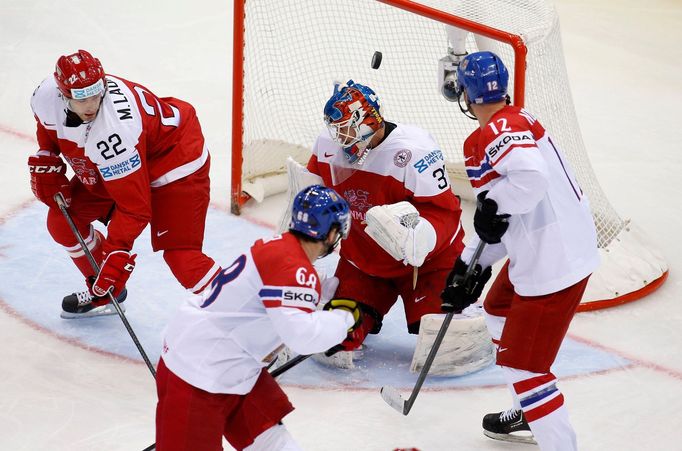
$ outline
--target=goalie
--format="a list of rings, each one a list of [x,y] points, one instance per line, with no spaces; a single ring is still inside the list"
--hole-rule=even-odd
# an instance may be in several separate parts
[[[290,183],[302,180],[304,184],[318,182],[333,188],[347,200],[350,206],[353,226],[340,251],[340,259],[335,275],[340,280],[335,299],[350,299],[360,303],[363,314],[362,324],[342,343],[335,348],[338,354],[328,357],[327,362],[340,367],[352,367],[353,351],[358,349],[369,334],[377,334],[381,330],[383,318],[399,297],[402,299],[409,333],[418,335],[423,315],[441,313],[441,289],[463,247],[464,232],[460,221],[461,209],[459,201],[451,189],[443,155],[436,142],[428,132],[415,126],[389,122],[383,118],[378,97],[372,89],[349,80],[344,86],[335,85],[333,94],[324,107],[324,117],[328,130],[324,130],[317,139],[306,169],[289,160]],[[484,338],[473,354],[485,347],[485,364],[489,363],[488,338]],[[482,318],[476,323],[479,329],[485,330]]]

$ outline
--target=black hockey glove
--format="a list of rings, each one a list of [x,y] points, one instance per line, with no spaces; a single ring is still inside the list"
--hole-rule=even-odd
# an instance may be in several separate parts
[[[488,191],[483,191],[477,195],[477,208],[474,215],[474,224],[475,230],[481,240],[489,244],[496,244],[501,242],[501,238],[505,233],[509,225],[508,220],[510,214],[497,214],[498,206],[494,200],[486,197]]]
[[[453,269],[448,276],[445,289],[441,292],[441,309],[445,312],[461,312],[463,309],[476,302],[481,295],[485,285],[490,278],[492,273],[491,267],[488,267],[483,270],[481,265],[477,264],[468,279],[464,281],[468,266],[458,257]]]

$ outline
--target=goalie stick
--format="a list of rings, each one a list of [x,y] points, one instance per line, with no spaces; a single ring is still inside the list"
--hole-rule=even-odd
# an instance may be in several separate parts
[[[404,415],[407,415],[411,409],[419,393],[446,333],[455,312],[448,312],[445,317],[422,368],[419,375],[416,383],[409,398],[405,400],[395,387],[389,386],[382,386],[380,393],[385,402],[393,408]],[[466,282],[473,272],[476,265],[485,246],[485,242],[481,240],[475,250],[471,261],[465,274],[464,282]]]
[[[61,193],[59,192],[54,195],[54,199],[69,225],[73,233],[96,274],[99,274],[99,267],[72,219],[69,213],[64,199]],[[141,345],[128,321],[117,300],[109,290],[108,294],[109,298],[128,332],[139,352],[154,378],[156,378],[156,372],[146,353]]]

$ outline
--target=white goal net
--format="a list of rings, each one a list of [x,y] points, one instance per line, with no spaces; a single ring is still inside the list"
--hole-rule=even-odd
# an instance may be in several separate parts
[[[399,8],[412,3],[400,0],[236,0],[235,15],[235,127],[233,147],[233,210],[237,210],[246,193],[257,199],[286,188],[285,161],[289,154],[305,165],[315,139],[324,126],[322,108],[332,92],[334,81],[345,82],[350,79],[373,88],[381,98],[383,115],[390,121],[415,124],[429,131],[441,145],[456,193],[467,198],[470,194],[463,168],[462,143],[478,124],[462,115],[456,104],[447,101],[440,95],[437,80],[438,60],[447,54],[448,41],[442,17],[428,17]],[[558,17],[552,5],[542,0],[429,0],[422,4],[478,24],[521,37],[527,48],[526,61],[517,61],[509,44],[469,33],[466,42],[466,51],[491,50],[500,55],[510,69],[510,93],[518,85],[512,68],[518,64],[525,65],[525,107],[543,123],[571,162],[583,190],[589,197],[598,231],[603,264],[591,279],[582,308],[588,309],[625,302],[640,296],[666,279],[667,267],[659,253],[648,243],[644,234],[618,215],[601,189],[589,162],[575,114],[563,56]],[[371,69],[370,62],[375,51],[383,52],[383,60],[379,70]]]

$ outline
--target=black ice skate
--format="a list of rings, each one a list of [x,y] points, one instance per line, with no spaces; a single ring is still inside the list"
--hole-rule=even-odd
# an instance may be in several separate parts
[[[95,306],[91,301],[102,299],[102,297],[93,296],[88,290],[80,292],[73,293],[63,298],[61,317],[67,319],[81,318],[97,316],[111,315],[116,313],[116,309],[111,302],[101,306]],[[127,296],[127,290],[124,288],[117,298],[117,300],[123,312],[125,308],[122,304]]]
[[[525,419],[521,410],[512,409],[503,412],[486,414],[483,419],[482,424],[484,435],[490,438],[503,441],[536,444],[527,421]]]

